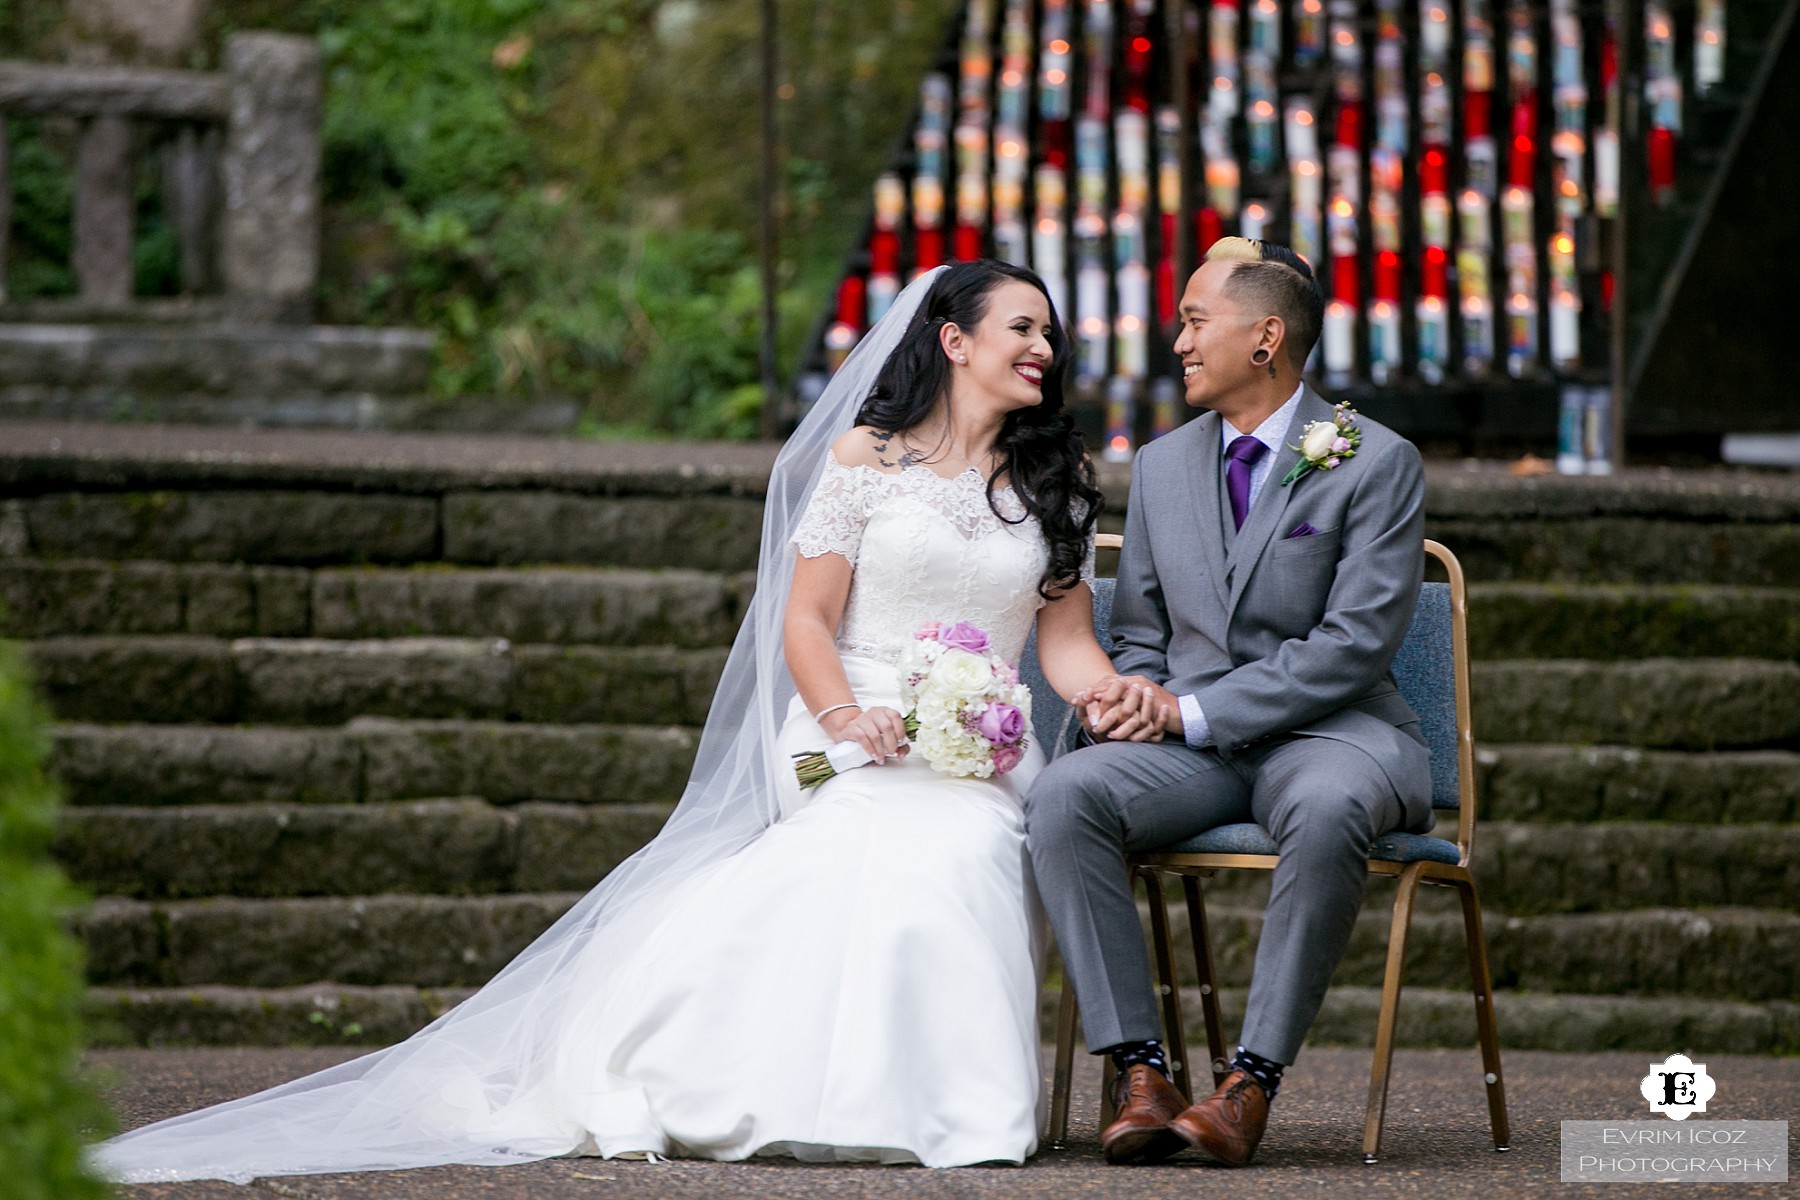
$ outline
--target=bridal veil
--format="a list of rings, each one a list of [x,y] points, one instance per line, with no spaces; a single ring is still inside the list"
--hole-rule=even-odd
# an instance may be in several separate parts
[[[607,1091],[624,1082],[589,1078],[565,1053],[565,1033],[587,1008],[626,949],[655,936],[670,898],[700,871],[742,849],[779,817],[792,765],[779,759],[777,735],[794,689],[783,662],[782,625],[793,569],[789,539],[823,468],[830,445],[851,425],[887,358],[909,330],[942,267],[913,282],[851,354],[775,461],[767,492],[756,590],[727,661],[683,796],[660,835],[598,884],[481,990],[402,1043],[263,1092],[137,1129],[92,1148],[96,1170],[122,1183],[212,1178],[246,1182],[257,1177],[527,1161],[570,1153],[588,1141],[571,1112],[605,1113]]]

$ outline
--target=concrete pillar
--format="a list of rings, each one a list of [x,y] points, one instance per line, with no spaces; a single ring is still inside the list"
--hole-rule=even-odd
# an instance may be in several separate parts
[[[10,132],[4,114],[0,114],[0,302],[5,302],[7,295],[6,285],[12,200],[12,187],[10,179]]]
[[[231,86],[231,106],[222,164],[224,202],[220,272],[237,311],[249,320],[310,321],[318,270],[320,231],[320,130],[322,114],[322,79],[318,47],[310,37],[267,33],[238,33],[226,39],[223,67]]]
[[[132,164],[132,127],[128,117],[102,114],[89,120],[81,133],[76,152],[73,227],[73,263],[81,299],[97,304],[122,305],[131,300],[134,280],[132,249],[135,211]]]
[[[186,67],[199,48],[209,0],[67,0],[67,57],[72,65],[98,65],[111,64],[164,67]]]

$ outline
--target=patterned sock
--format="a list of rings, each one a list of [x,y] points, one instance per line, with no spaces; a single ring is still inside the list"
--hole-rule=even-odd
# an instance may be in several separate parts
[[[1131,1066],[1146,1064],[1152,1067],[1167,1079],[1170,1074],[1163,1048],[1159,1041],[1149,1040],[1122,1043],[1109,1049],[1116,1071],[1123,1075]]]
[[[1241,1069],[1250,1075],[1263,1089],[1269,1102],[1273,1102],[1278,1092],[1284,1065],[1248,1051],[1244,1046],[1239,1045],[1231,1065],[1232,1069]]]

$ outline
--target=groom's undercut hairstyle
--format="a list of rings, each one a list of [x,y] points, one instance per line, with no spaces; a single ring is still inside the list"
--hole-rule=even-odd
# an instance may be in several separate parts
[[[1284,323],[1286,352],[1295,369],[1302,369],[1321,333],[1324,308],[1323,297],[1309,264],[1288,246],[1239,237],[1225,237],[1214,243],[1205,256],[1206,261],[1226,261],[1238,263],[1224,282],[1224,290],[1233,300],[1269,315],[1280,317]]]

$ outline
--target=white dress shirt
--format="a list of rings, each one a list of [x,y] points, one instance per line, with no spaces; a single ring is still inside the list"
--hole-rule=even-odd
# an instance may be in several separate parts
[[[1221,463],[1228,461],[1231,446],[1241,437],[1254,437],[1269,449],[1251,469],[1247,514],[1253,509],[1282,449],[1281,441],[1300,403],[1304,390],[1302,383],[1286,402],[1249,433],[1240,432],[1227,421],[1221,420]],[[1194,693],[1177,697],[1184,728],[1184,739],[1191,748],[1200,749],[1212,744],[1210,726]]]

